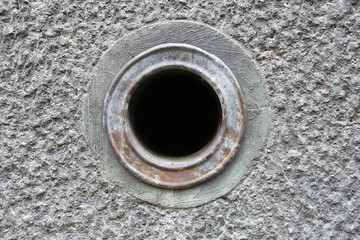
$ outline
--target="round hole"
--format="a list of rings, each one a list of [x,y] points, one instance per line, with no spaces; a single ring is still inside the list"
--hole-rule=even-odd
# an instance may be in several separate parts
[[[184,157],[196,153],[213,140],[217,133],[221,122],[222,111],[220,101],[214,89],[200,76],[190,71],[179,69],[167,69],[153,74],[142,80],[135,90],[130,100],[128,109],[130,124],[136,137],[143,146],[154,153],[171,157]]]

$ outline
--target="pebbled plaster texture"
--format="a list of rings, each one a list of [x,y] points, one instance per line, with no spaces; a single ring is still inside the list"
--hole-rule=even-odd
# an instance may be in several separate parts
[[[333,1],[189,1],[185,0],[157,1],[12,1],[2,0],[0,4],[0,192],[0,238],[5,239],[358,239],[360,230],[360,188],[359,184],[360,166],[360,61],[360,2],[355,0]],[[90,82],[90,74],[104,52],[126,33],[150,23],[177,19],[193,20],[215,27],[240,43],[257,65],[266,86],[272,122],[266,144],[260,156],[252,161],[248,174],[233,191],[221,198],[199,207],[183,209],[163,208],[149,204],[128,195],[118,187],[104,179],[100,172],[100,160],[93,156],[84,137],[83,108]]]

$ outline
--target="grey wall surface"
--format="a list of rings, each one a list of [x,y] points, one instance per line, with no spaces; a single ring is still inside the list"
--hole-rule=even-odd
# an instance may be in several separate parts
[[[185,0],[159,1],[12,1],[2,0],[0,4],[0,160],[0,238],[5,239],[359,239],[360,225],[360,188],[359,184],[360,166],[360,61],[360,18],[359,1],[236,1],[189,1]],[[261,156],[253,161],[248,174],[238,187],[222,198],[196,208],[180,209],[163,208],[151,205],[126,194],[101,176],[100,161],[93,156],[84,137],[83,108],[90,82],[90,73],[101,57],[117,40],[132,30],[151,23],[177,19],[187,19],[210,25],[227,34],[239,42],[256,63],[266,85],[271,113],[270,132]]]

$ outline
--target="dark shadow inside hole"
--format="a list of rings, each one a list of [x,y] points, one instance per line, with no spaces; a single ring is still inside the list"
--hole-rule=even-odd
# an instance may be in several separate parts
[[[177,69],[168,69],[156,73],[144,79],[135,90],[131,98],[128,111],[131,125],[135,135],[141,143],[148,149],[158,154],[173,157],[183,157],[194,153],[200,150],[210,142],[216,135],[220,125],[222,112],[219,99],[213,88],[204,80],[199,76],[189,71]]]

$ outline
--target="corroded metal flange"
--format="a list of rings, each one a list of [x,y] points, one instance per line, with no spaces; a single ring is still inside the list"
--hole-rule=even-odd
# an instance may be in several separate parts
[[[89,77],[90,84],[87,99],[84,103],[84,130],[89,146],[100,163],[102,176],[119,187],[118,189],[138,198],[156,205],[181,208],[199,206],[222,196],[232,190],[246,177],[251,161],[260,156],[269,129],[270,113],[267,103],[265,86],[255,64],[238,43],[218,30],[203,24],[189,21],[168,21],[145,26],[121,37],[103,56]],[[186,56],[195,56],[198,60],[203,59],[203,63],[195,61],[190,65],[185,65],[189,71],[199,75],[210,84],[216,93],[223,112],[218,132],[210,143],[193,156],[186,156],[178,161],[174,159],[158,157],[147,157],[153,155],[151,151],[142,151],[142,144],[138,144],[138,135],[134,134],[127,111],[127,105],[132,95],[132,90],[145,78],[144,73],[153,71],[142,65],[143,72],[134,73],[133,78],[126,77],[139,63],[152,58],[150,53],[156,53],[157,46],[173,51],[165,45],[173,43],[188,46]],[[164,67],[172,67],[177,65],[165,63],[171,61],[186,63],[175,54],[176,59],[160,60]],[[202,156],[208,155],[213,157],[207,159]],[[202,64],[211,64],[211,67],[206,67]],[[246,129],[244,126],[246,109]],[[227,74],[219,76],[220,71]],[[184,176],[183,183],[178,183]],[[106,107],[104,103],[107,95]],[[115,126],[110,126],[110,121]]]
[[[127,63],[113,81],[107,95],[105,102],[105,113],[104,122],[106,127],[107,135],[113,149],[122,165],[137,177],[153,185],[166,188],[184,188],[193,186],[209,179],[219,173],[232,158],[238,148],[245,130],[246,120],[246,114],[243,104],[243,95],[237,80],[229,68],[217,57],[197,47],[186,44],[169,43],[159,45],[143,52]],[[221,119],[219,128],[216,135],[212,141],[200,150],[188,156],[182,157],[172,157],[156,154],[144,146],[134,133],[129,116],[129,103],[137,87],[150,76],[160,71],[175,70],[173,69],[189,71],[199,76],[214,89],[221,104]]]

